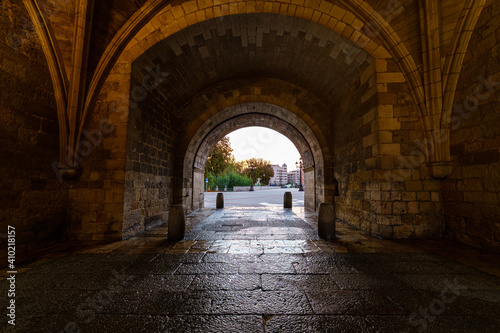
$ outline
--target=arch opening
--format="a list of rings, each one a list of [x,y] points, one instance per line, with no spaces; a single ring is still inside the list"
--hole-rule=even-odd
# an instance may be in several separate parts
[[[306,207],[316,210],[321,202],[334,202],[334,182],[332,134],[333,128],[330,116],[336,114],[345,89],[358,84],[358,80],[374,66],[375,57],[363,49],[354,60],[341,51],[343,45],[350,45],[348,38],[315,23],[274,14],[241,14],[230,17],[240,21],[239,29],[225,25],[218,29],[213,24],[218,19],[208,19],[163,39],[135,57],[132,63],[123,67],[120,75],[130,76],[130,86],[122,90],[129,93],[129,111],[127,122],[126,175],[124,231],[132,234],[143,225],[136,222],[141,216],[145,226],[155,221],[166,220],[170,205],[182,204],[186,213],[203,207],[204,162],[210,151],[209,141],[215,144],[218,136],[207,138],[212,131],[227,131],[230,119],[247,114],[251,117],[274,116],[256,123],[249,120],[247,126],[259,126],[281,121],[287,124],[282,126],[285,133],[294,133],[296,144],[303,155],[306,183]],[[244,34],[251,27],[270,24],[279,18],[291,25],[300,24],[302,28],[295,33],[270,28],[262,31],[262,42],[245,43]],[[313,28],[326,39],[309,38],[307,32]],[[221,61],[220,54],[233,54]],[[289,39],[296,41],[296,47],[292,48]],[[278,47],[281,57],[274,56]],[[170,184],[168,189],[163,189],[163,184]]]
[[[255,126],[272,129],[288,138],[296,147],[303,160],[303,164],[305,189],[304,206],[310,209],[316,210],[318,203],[323,201],[325,196],[324,176],[324,157],[320,144],[309,126],[285,109],[274,105],[263,103],[247,103],[243,105],[237,105],[227,108],[205,122],[198,130],[189,144],[184,162],[184,179],[192,181],[185,182],[183,198],[188,198],[184,203],[188,210],[195,210],[203,207],[204,197],[204,174],[207,157],[215,144],[228,134],[238,129]],[[285,120],[278,115],[286,115]]]
[[[292,192],[293,207],[304,207],[304,185],[302,169],[297,166],[303,155],[299,151],[307,153],[309,149],[293,142],[283,134],[264,126],[248,126],[240,125],[214,145],[206,160],[204,156],[206,181],[204,208],[216,208],[216,192],[224,192],[224,204],[225,208],[246,207],[260,208],[265,207],[275,207],[282,208],[284,203],[284,192]],[[220,164],[220,154],[226,155],[225,164]],[[250,168],[252,160],[256,169],[252,172]],[[249,177],[253,179],[254,186],[252,188]],[[211,159],[215,158],[216,163],[210,163]],[[232,151],[227,155],[227,147]]]

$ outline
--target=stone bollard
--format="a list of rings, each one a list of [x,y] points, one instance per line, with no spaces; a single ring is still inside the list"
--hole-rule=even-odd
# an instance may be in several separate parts
[[[224,207],[224,198],[223,193],[217,193],[216,202],[216,208],[219,209],[223,209]]]
[[[185,216],[184,212],[183,205],[178,204],[176,205],[172,205],[169,212],[168,227],[168,232],[167,239],[172,241],[176,241],[184,239],[185,229]]]
[[[284,208],[287,208],[291,209],[292,207],[292,193],[290,192],[285,192],[284,197]]]
[[[335,219],[336,221],[335,210],[333,204],[327,203],[321,203],[319,208],[318,225],[318,233],[319,237],[325,240],[330,241],[336,238],[335,235]]]

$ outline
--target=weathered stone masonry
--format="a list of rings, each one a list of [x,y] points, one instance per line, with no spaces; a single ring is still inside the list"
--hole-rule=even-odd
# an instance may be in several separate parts
[[[306,196],[312,208],[323,202],[335,203],[340,218],[382,237],[448,237],[478,247],[497,250],[500,238],[498,107],[499,4],[492,0],[460,0],[380,1],[370,0],[188,1],[166,2],[161,0],[108,2],[78,1],[5,0],[1,6],[1,113],[2,179],[2,225],[12,223],[21,227],[21,246],[37,247],[62,238],[93,240],[126,238],[167,220],[171,204],[183,204],[186,211],[201,207],[202,158],[217,136],[227,132],[231,117],[248,117],[272,116],[283,122],[277,128],[291,128],[299,148],[309,146],[314,162],[305,175],[316,188],[307,187]],[[67,179],[61,185],[51,162],[60,162],[61,175]]]
[[[383,60],[377,60],[346,93],[343,106],[334,123],[336,161],[335,170],[339,185],[340,195],[336,200],[339,217],[375,234],[385,237],[430,237],[441,234],[443,229],[440,200],[440,184],[428,175],[425,163],[425,152],[418,142],[423,142],[423,132],[421,128],[417,111],[409,96],[407,86],[401,83],[392,83],[385,85],[383,89],[374,90],[375,84],[382,81],[379,71],[398,70],[394,63]],[[400,74],[394,71],[396,77]]]
[[[454,164],[454,170],[450,178],[444,181],[441,186],[444,213],[446,220],[446,235],[458,241],[480,247],[500,250],[500,144],[500,77],[499,53],[500,49],[500,32],[498,28],[500,21],[500,4],[494,0],[483,12],[471,40],[471,48],[466,57],[464,69],[460,79],[451,122],[454,129],[451,134],[451,151]]]
[[[8,1],[1,4],[0,27],[0,177],[0,233],[7,233],[7,225],[17,226],[17,247],[19,256],[24,256],[33,249],[63,239],[66,227],[67,185],[58,180],[51,164],[59,160],[58,122],[53,89],[40,42],[30,23],[29,15],[21,1]]]

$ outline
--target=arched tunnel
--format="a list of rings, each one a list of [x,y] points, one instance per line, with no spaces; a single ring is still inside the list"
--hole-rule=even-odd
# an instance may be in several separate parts
[[[0,199],[0,242],[7,251],[0,251],[0,290],[8,299],[0,331],[59,332],[103,331],[194,332],[425,332],[497,332],[499,307],[500,195],[499,2],[491,0],[172,0],[72,1],[64,0],[3,0],[0,6]],[[280,132],[293,143],[302,158],[305,188],[304,207],[245,207],[217,209],[204,206],[204,174],[207,158],[216,143],[234,130],[257,126]],[[320,230],[328,223],[329,237]],[[167,237],[176,227],[177,237]]]

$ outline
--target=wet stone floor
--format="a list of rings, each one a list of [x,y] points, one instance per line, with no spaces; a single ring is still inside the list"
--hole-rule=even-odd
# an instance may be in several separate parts
[[[110,244],[61,243],[37,254],[36,258],[22,266],[16,278],[16,327],[8,325],[5,315],[0,324],[0,332],[325,332],[500,332],[500,258],[445,241],[430,240],[408,241],[392,241],[375,238],[344,223],[337,223],[337,239],[329,244],[317,238],[317,214],[300,208],[289,210],[274,208],[241,208],[223,210],[203,209],[188,216],[186,239],[179,242],[165,241],[166,227],[158,227],[131,239]],[[0,284],[1,294],[6,296],[9,285],[4,273]],[[2,295],[2,307],[4,312],[7,305]]]

